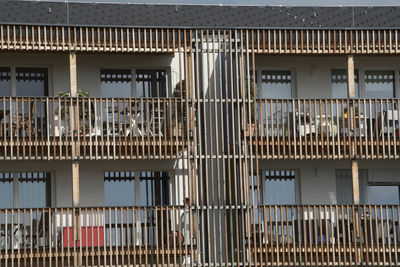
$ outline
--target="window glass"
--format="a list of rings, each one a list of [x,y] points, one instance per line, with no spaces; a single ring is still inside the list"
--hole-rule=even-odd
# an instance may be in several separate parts
[[[165,172],[141,172],[140,181],[140,205],[144,206],[155,205],[168,205],[170,202],[170,181],[169,174]]]
[[[51,177],[50,173],[40,172],[28,172],[24,173],[0,173],[0,208],[43,208],[51,206]],[[18,204],[14,202],[14,192],[18,200]],[[15,180],[16,184],[13,184]]]
[[[19,208],[41,208],[50,206],[50,174],[41,172],[34,172],[30,173],[20,173],[18,178],[19,186]]]
[[[400,204],[399,199],[399,185],[370,185],[369,188],[369,204],[376,205],[398,205]]]
[[[353,203],[352,184],[351,171],[350,169],[337,169],[336,172],[336,198],[337,204],[346,205]],[[360,201],[361,203],[365,203],[365,188],[367,176],[367,170],[359,169],[359,179]]]
[[[105,172],[104,177],[104,200],[105,206],[131,206],[135,205],[135,183],[134,172]]]
[[[365,84],[366,98],[394,98],[394,71],[365,71]]]
[[[47,69],[43,68],[16,68],[16,90],[17,96],[48,96],[48,74]]]
[[[131,75],[131,69],[102,69],[101,72],[101,97],[116,97],[120,98],[131,97],[131,82],[132,84]]]
[[[137,97],[167,97],[166,86],[166,72],[163,70],[151,70],[137,69],[136,72],[136,85]]]
[[[143,206],[164,205],[168,205],[170,202],[170,180],[168,172],[154,172],[142,171],[138,173],[140,174],[139,181],[139,188],[135,188],[135,172],[117,171],[109,171],[104,173],[104,202],[106,206],[128,206],[139,205]],[[139,203],[136,203],[136,194],[139,194]]]
[[[332,91],[332,98],[347,98],[348,96],[347,79],[347,71],[344,69],[333,69],[331,73]],[[359,96],[359,87],[358,70],[355,70],[355,74],[354,72],[355,78],[355,97],[358,98]]]
[[[295,181],[295,172],[288,170],[278,170],[276,171],[266,171],[265,176],[266,177],[264,187],[264,204],[271,205],[277,205],[275,204],[284,205],[289,205],[296,204]]]
[[[291,98],[292,96],[291,75],[291,71],[262,71],[262,83],[261,92],[259,97],[265,99],[270,99]]]
[[[13,174],[11,173],[0,173],[0,208],[13,208]]]
[[[0,67],[0,97],[9,96],[11,96],[11,75],[10,68],[4,68]]]

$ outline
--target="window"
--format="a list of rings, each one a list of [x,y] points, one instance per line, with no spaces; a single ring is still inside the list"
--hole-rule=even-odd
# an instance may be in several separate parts
[[[332,94],[332,98],[347,98],[348,96],[347,75],[347,71],[344,69],[333,69],[331,72]],[[358,70],[355,70],[355,97],[359,98],[359,87]]]
[[[295,174],[295,171],[291,170],[266,170],[265,173],[265,179],[263,187],[263,199],[264,204],[271,205],[289,205],[296,204]]]
[[[365,71],[365,98],[394,98],[394,71]]]
[[[135,180],[134,172],[116,172],[110,171],[112,172],[105,172],[104,177],[104,200],[105,206],[131,206],[135,205],[135,183],[134,178]]]
[[[346,204],[353,204],[352,182],[351,169],[337,169],[336,172],[336,198],[337,204],[345,205]],[[365,184],[367,177],[367,170],[359,170],[359,182],[360,198],[360,202],[365,204]]]
[[[140,172],[140,205],[146,206],[153,205],[168,205],[171,203],[170,198],[170,178],[167,172]]]
[[[137,97],[167,97],[166,88],[166,74],[165,70],[150,70],[138,69],[136,72],[136,83]]]
[[[131,69],[102,69],[101,72],[101,97],[131,97],[132,84]]]
[[[373,183],[369,184],[369,204],[376,205],[399,205],[400,203],[400,185],[398,184]]]
[[[100,77],[101,83],[101,97],[132,97],[132,83],[135,82],[136,88],[136,97],[167,97],[166,80],[166,70],[138,69],[136,71],[135,81],[132,80],[131,69],[102,69]]]
[[[43,68],[16,68],[16,92],[17,96],[48,96],[48,76],[47,69]]]
[[[13,178],[14,178],[12,173],[0,173],[0,208],[14,208],[13,191]]]
[[[9,96],[11,96],[11,72],[10,68],[4,68],[0,67],[0,97]]]
[[[262,71],[262,85],[261,89],[260,98],[274,99],[287,98],[292,98],[292,86],[291,73],[290,71],[282,70],[273,71],[267,70],[269,71]]]
[[[131,206],[138,205],[143,206],[166,205],[170,204],[170,178],[168,172],[134,171],[106,171],[104,174],[104,202],[106,206]]]
[[[42,208],[51,206],[51,177],[50,173],[40,172],[24,172],[20,173],[0,173],[0,208]]]

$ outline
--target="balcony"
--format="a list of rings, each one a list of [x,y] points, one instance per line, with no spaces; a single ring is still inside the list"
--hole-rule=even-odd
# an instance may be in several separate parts
[[[0,263],[20,262],[26,264],[33,263],[34,265],[45,262],[51,262],[63,266],[67,264],[72,266],[107,265],[122,263],[145,265],[160,263],[173,264],[180,262],[195,249],[195,244],[189,239],[185,239],[182,235],[190,236],[189,222],[184,221],[189,218],[188,209],[180,206],[153,207],[138,207],[86,208],[74,209],[70,208],[50,209],[34,209],[0,210],[1,234]],[[74,261],[77,254],[81,258],[80,263]]]
[[[177,158],[187,144],[185,125],[186,121],[186,103],[178,98],[52,98],[3,97],[0,101],[0,159],[7,160],[52,159],[119,159],[162,158]]]
[[[399,99],[278,99],[257,99],[255,110],[252,114],[254,123],[250,124],[246,133],[247,139],[253,146],[253,151],[257,151],[258,157],[262,159],[350,159],[354,158],[365,159],[395,159],[399,158],[400,141],[399,136]]]
[[[226,216],[219,232],[212,234],[221,247],[216,248],[204,241],[208,239],[207,233],[213,232],[208,224],[201,225],[197,219],[209,211],[193,209],[186,207],[174,206],[121,207],[29,209],[0,210],[1,236],[0,262],[5,264],[51,262],[62,265],[71,264],[76,260],[81,261],[81,265],[130,264],[136,265],[169,264],[173,265],[190,262],[197,266],[212,260],[208,253],[215,249],[221,249],[226,256],[218,255],[226,265],[244,264],[258,266],[280,266],[284,265],[317,266],[325,265],[370,266],[384,265],[389,266],[399,265],[400,242],[399,227],[400,206],[350,205],[301,205],[291,206],[275,205],[241,209],[230,209],[227,213],[235,213],[238,233],[234,236],[222,234],[229,231],[231,220]]]

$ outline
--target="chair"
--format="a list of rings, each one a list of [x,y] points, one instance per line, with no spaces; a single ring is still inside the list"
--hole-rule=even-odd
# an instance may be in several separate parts
[[[31,100],[27,102],[28,104],[29,110],[30,112],[19,113],[12,116],[12,135],[16,137],[18,133],[19,134],[27,136],[32,135],[32,132],[36,132],[35,121],[36,103],[32,100]],[[22,102],[22,105],[24,105],[24,102]]]
[[[383,127],[380,135],[386,134],[393,135],[395,129],[396,132],[394,133],[398,135],[399,125],[399,114],[398,110],[387,110],[384,112],[383,121]]]
[[[150,111],[150,118],[148,127],[148,131],[151,136],[163,136],[162,129],[163,131],[164,115],[164,110],[158,107],[159,106],[154,106],[152,111]]]

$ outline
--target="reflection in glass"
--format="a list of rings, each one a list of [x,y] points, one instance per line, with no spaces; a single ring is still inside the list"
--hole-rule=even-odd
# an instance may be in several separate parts
[[[366,98],[394,98],[394,71],[365,71],[365,84]]]
[[[132,90],[131,81],[131,69],[101,69],[101,97],[111,97],[120,98],[131,97],[131,88]]]
[[[399,199],[399,185],[370,185],[369,188],[369,204],[378,205],[398,205],[400,204]]]
[[[134,172],[105,172],[104,181],[104,202],[105,206],[135,206],[135,181]]]
[[[13,174],[11,173],[0,173],[0,208],[13,208]]]
[[[170,193],[169,195],[170,187],[170,180],[168,172],[141,172],[140,181],[140,205],[144,206],[157,205],[169,205],[170,201]]]
[[[16,68],[16,90],[17,96],[48,96],[48,73],[46,68]]]
[[[262,84],[261,91],[259,94],[259,98],[266,99],[275,99],[290,98],[292,97],[291,76],[291,71],[262,71]]]
[[[19,208],[42,208],[51,206],[50,189],[51,191],[50,182],[50,173],[38,172],[30,172],[28,173],[20,173],[18,178],[19,186],[18,184],[19,204]]]
[[[345,69],[333,69],[331,73],[332,89],[332,98],[347,98],[348,96],[347,79],[347,73]],[[355,97],[358,98],[359,96],[359,87],[358,70],[355,70],[354,74],[355,78]]]
[[[0,97],[9,96],[11,96],[11,75],[10,68],[6,68],[0,67]]]
[[[166,97],[166,73],[164,70],[138,69],[136,72],[136,87],[137,97]]]
[[[263,195],[264,195],[264,204],[271,205],[289,205],[296,204],[295,181],[295,171],[290,171],[283,170],[281,171],[266,171],[266,176]]]

